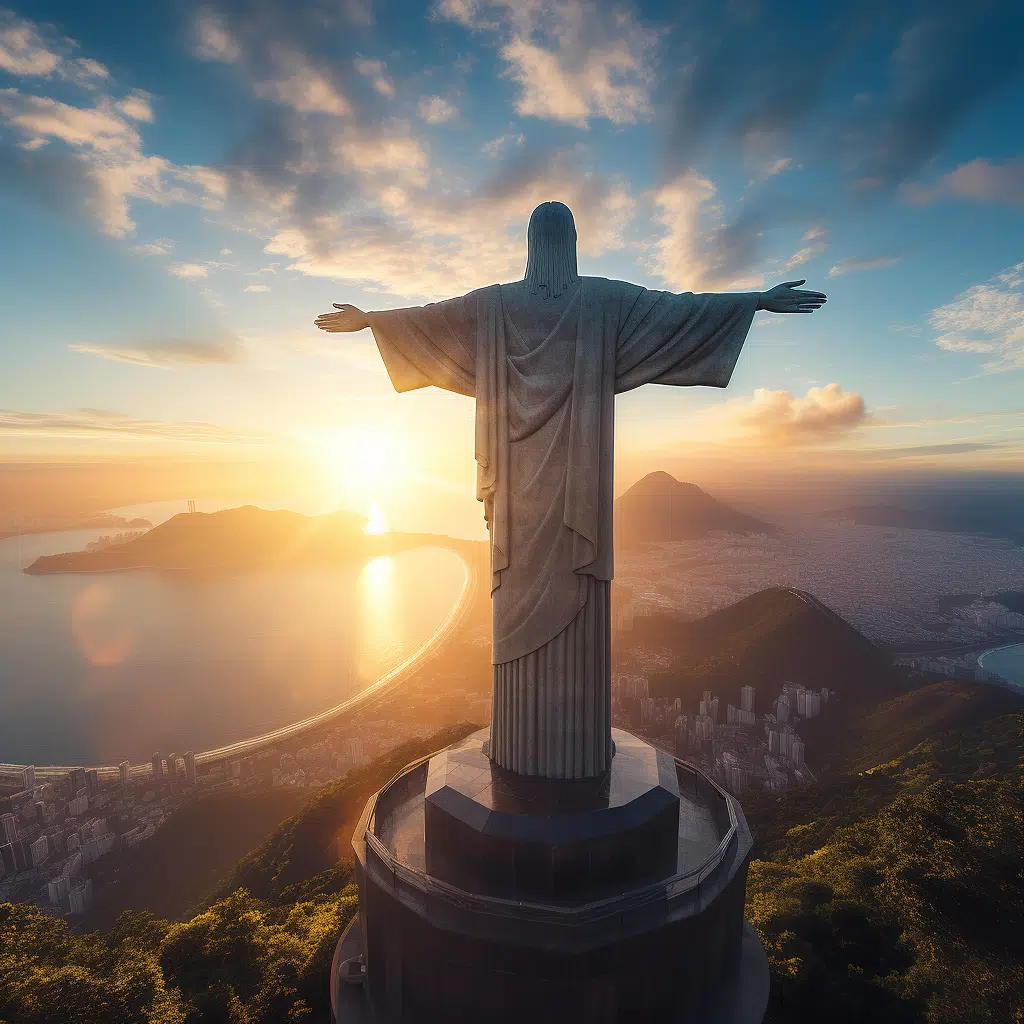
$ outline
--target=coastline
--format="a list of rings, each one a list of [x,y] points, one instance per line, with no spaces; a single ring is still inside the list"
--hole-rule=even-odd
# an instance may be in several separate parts
[[[462,565],[464,576],[463,587],[453,607],[434,633],[401,662],[352,696],[330,708],[276,729],[196,754],[196,764],[206,764],[252,753],[271,745],[291,739],[329,723],[344,714],[370,703],[418,669],[423,661],[434,653],[437,647],[445,642],[463,621],[471,608],[478,583],[475,573],[468,559],[453,547],[443,547],[456,555]],[[58,778],[77,767],[95,768],[102,778],[116,778],[119,772],[118,765],[95,764],[91,765],[35,765],[37,778],[44,779]],[[0,780],[19,776],[25,765],[0,763]],[[152,772],[149,762],[131,765],[130,772],[133,777],[140,778]]]
[[[1000,644],[999,646],[990,648],[980,653],[976,659],[979,667],[986,671],[992,672],[993,670],[987,668],[984,663],[986,657],[999,652],[1019,648],[1024,652],[1024,635],[1021,638],[1009,643]],[[999,673],[993,672],[998,677],[997,684],[1008,687],[1018,692],[1024,692],[1024,679],[1019,681],[1003,676]]]

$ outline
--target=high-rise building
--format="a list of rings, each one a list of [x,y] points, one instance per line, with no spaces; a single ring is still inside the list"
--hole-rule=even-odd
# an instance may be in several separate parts
[[[130,780],[130,762],[126,760],[119,764],[119,770],[120,784],[124,787],[128,787]]]
[[[785,695],[781,695],[776,704],[776,714],[777,718],[780,723],[785,723],[789,721],[791,707],[789,699]]]
[[[717,717],[719,702],[717,697],[712,698],[709,691],[705,691],[705,697],[701,701],[699,707],[699,714],[711,717],[713,721],[717,721]]]
[[[674,751],[677,758],[684,758],[689,748],[690,718],[688,715],[681,715],[676,718],[674,726]]]
[[[163,779],[163,762],[159,751],[153,753],[151,761],[152,769],[152,776],[155,782]]]
[[[86,788],[86,776],[85,769],[80,767],[70,769],[67,776],[69,789],[69,797],[74,797],[82,790]]]
[[[730,704],[727,708],[727,723],[751,726],[756,725],[756,716],[752,710],[741,708],[737,708]]]
[[[15,815],[8,813],[0,815],[0,845],[8,843],[13,843],[17,842],[19,837],[17,821]]]
[[[30,790],[34,788],[36,784],[36,771],[35,766],[27,766],[22,769],[21,775],[22,781],[22,788],[26,790]]]
[[[167,778],[173,786],[177,780],[177,769],[178,755],[173,752],[167,755],[166,764],[166,770]]]
[[[49,845],[47,836],[41,834],[35,841],[30,844],[29,848],[32,866],[37,867],[41,866],[49,858]]]
[[[741,710],[754,712],[754,704],[755,690],[753,686],[745,685],[740,689]]]
[[[790,757],[794,765],[801,766],[805,763],[805,744],[801,739],[794,737],[790,746]]]
[[[245,778],[250,778],[254,773],[254,759],[252,755],[247,755],[241,758],[241,775]]]
[[[93,768],[85,771],[86,792],[91,798],[99,793],[99,779],[98,770]]]
[[[184,755],[184,769],[185,779],[188,784],[195,784],[196,780],[196,768],[195,753],[192,751],[187,751]]]

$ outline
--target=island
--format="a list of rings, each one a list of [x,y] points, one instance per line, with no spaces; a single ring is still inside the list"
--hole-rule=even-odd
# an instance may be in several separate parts
[[[483,548],[483,543],[430,534],[393,533],[369,534],[365,517],[343,511],[311,517],[287,510],[265,510],[252,505],[210,513],[182,513],[134,538],[95,549],[40,556],[22,571],[32,574],[105,572],[138,569],[197,570],[220,569],[236,570],[359,562],[413,548],[432,545],[449,548],[466,557]]]

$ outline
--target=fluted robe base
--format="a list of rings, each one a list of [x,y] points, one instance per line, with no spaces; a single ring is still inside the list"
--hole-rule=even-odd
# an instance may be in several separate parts
[[[585,576],[586,603],[566,628],[537,650],[509,662],[495,664],[490,756],[499,766],[526,775],[563,779],[585,778],[600,775],[609,768],[611,759],[611,698],[610,583]]]

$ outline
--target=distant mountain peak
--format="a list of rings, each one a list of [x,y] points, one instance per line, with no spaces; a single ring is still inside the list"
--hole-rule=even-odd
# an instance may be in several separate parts
[[[699,538],[716,531],[741,534],[778,534],[778,527],[740,512],[719,501],[694,484],[680,481],[665,471],[656,471],[647,475],[630,487],[615,503],[617,539],[623,543],[679,540]]]

